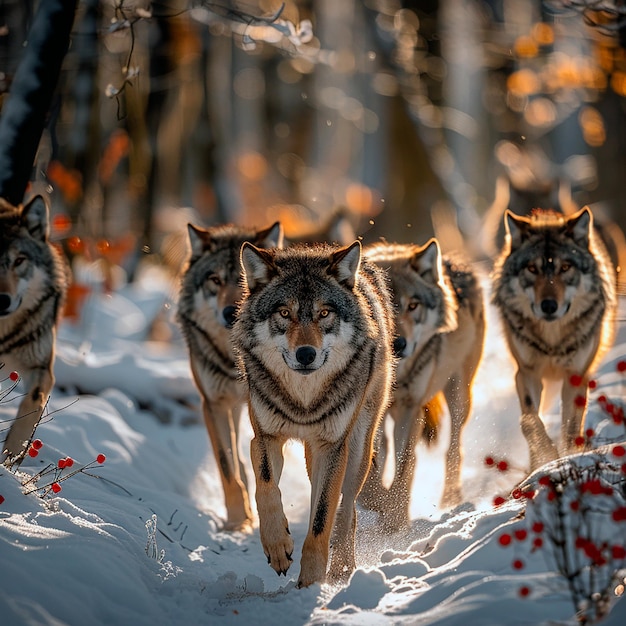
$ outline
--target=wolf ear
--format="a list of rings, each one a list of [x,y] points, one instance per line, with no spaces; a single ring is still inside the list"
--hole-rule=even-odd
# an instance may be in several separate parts
[[[254,242],[258,247],[267,248],[283,248],[283,231],[282,224],[278,221],[273,224],[273,225],[266,229],[258,232]]]
[[[241,248],[240,257],[240,261],[244,274],[244,279],[251,291],[260,285],[267,284],[277,272],[276,266],[273,261],[273,255],[265,249],[259,248],[248,242],[244,242]]]
[[[43,241],[47,241],[49,234],[49,211],[46,199],[41,195],[36,195],[21,209],[21,218],[24,225],[32,236]]]
[[[588,207],[585,207],[570,217],[566,223],[567,234],[579,245],[583,247],[588,247],[591,231],[593,227],[593,215]]]
[[[192,257],[200,256],[207,248],[210,248],[212,239],[207,230],[197,227],[190,223],[188,225],[189,240],[191,247]]]
[[[512,211],[507,210],[504,217],[505,221],[505,228],[506,236],[510,239],[510,243],[512,248],[518,247],[522,242],[526,236],[527,232],[527,228],[529,223],[527,219],[517,216]]]
[[[360,241],[357,240],[349,246],[341,248],[333,253],[330,258],[330,265],[328,269],[328,273],[335,276],[339,283],[344,284],[352,290],[356,282],[356,276],[360,266],[362,247]]]
[[[425,280],[434,284],[438,283],[442,275],[442,261],[440,248],[438,242],[435,238],[431,238],[425,245],[417,249],[410,261],[411,267]]]

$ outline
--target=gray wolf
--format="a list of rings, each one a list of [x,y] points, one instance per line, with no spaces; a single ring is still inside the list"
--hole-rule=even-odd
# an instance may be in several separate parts
[[[442,396],[448,407],[451,423],[450,440],[446,454],[444,488],[440,506],[449,507],[461,504],[462,433],[471,413],[473,381],[482,356],[485,328],[483,295],[476,275],[461,255],[442,255],[437,239],[433,238],[422,246],[411,244],[375,243],[365,248],[364,253],[367,259],[385,269],[389,274],[395,309],[395,329],[394,350],[397,357],[396,383],[389,415],[392,419],[395,454],[395,473],[387,491],[383,486],[383,470],[388,448],[383,428],[379,434],[379,446],[361,500],[363,505],[381,511],[386,530],[395,530],[408,524],[410,497],[416,465],[416,445],[424,438],[428,441],[435,435],[442,415]]]
[[[529,447],[531,470],[575,450],[575,439],[582,434],[589,378],[613,341],[616,307],[616,274],[605,247],[593,224],[593,215],[587,207],[568,217],[558,213],[538,210],[528,217],[516,216],[508,210],[505,214],[506,237],[504,247],[494,266],[492,300],[500,315],[505,338],[518,369],[515,378],[521,409],[521,428]],[[545,382],[554,380],[562,384],[561,399],[562,418],[559,447],[551,440],[539,415]]]
[[[49,212],[46,198],[37,194],[27,204],[16,207],[0,198],[0,362],[7,377],[12,370],[18,372],[25,392],[2,449],[2,461],[7,467],[21,463],[27,451],[54,384],[53,366],[55,351],[56,331],[67,288],[68,267],[59,251],[49,241]]]
[[[241,412],[246,400],[246,391],[237,369],[231,344],[231,331],[236,315],[236,307],[242,296],[241,280],[240,249],[244,241],[250,241],[259,246],[273,247],[282,245],[282,226],[277,222],[267,229],[259,230],[229,224],[219,225],[206,229],[189,224],[188,231],[191,254],[182,278],[178,302],[177,318],[189,352],[192,375],[201,397],[204,420],[214,452],[224,491],[227,518],[223,527],[227,530],[250,530],[252,521],[245,470],[240,457],[239,429]]]
[[[356,499],[370,467],[374,434],[388,406],[393,379],[391,302],[383,270],[361,258],[361,244],[357,241],[346,247],[301,244],[281,250],[261,250],[246,242],[240,255],[245,277],[245,292],[233,334],[241,369],[249,386],[249,413],[254,433],[250,451],[256,479],[256,498],[262,545],[270,566],[279,574],[286,574],[291,563],[294,544],[282,506],[279,482],[283,466],[283,445],[290,438],[302,440],[311,487],[310,525],[303,545],[298,587],[326,581],[332,532],[332,552],[328,574],[329,580],[340,582],[349,577],[355,566]]]

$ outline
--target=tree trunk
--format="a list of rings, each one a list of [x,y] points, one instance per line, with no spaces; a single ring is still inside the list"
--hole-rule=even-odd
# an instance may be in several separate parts
[[[29,38],[0,118],[0,196],[16,205],[21,202],[29,180],[48,111],[55,91],[63,60],[68,49],[77,0],[47,0],[40,3],[29,33]]]

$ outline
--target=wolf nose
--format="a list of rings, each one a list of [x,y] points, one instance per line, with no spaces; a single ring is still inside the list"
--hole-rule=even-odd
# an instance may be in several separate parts
[[[405,349],[407,345],[406,338],[402,336],[398,336],[393,343],[393,349],[396,356],[401,356]]]
[[[298,362],[302,365],[308,366],[315,360],[316,356],[316,350],[311,346],[303,346],[298,348],[296,352],[296,358]]]
[[[11,302],[11,298],[9,294],[4,293],[0,293],[0,311],[4,312],[5,311],[10,308]]]
[[[556,300],[552,299],[545,299],[541,301],[541,311],[547,315],[552,315],[556,312],[558,308],[558,304]]]
[[[224,308],[222,313],[225,321],[228,327],[232,327],[236,319],[236,306],[229,305]]]

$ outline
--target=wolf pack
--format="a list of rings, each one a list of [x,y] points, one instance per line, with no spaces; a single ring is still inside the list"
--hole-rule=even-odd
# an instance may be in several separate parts
[[[588,207],[569,212],[530,206],[524,215],[503,210],[504,242],[487,277],[462,253],[444,253],[436,237],[424,243],[362,242],[358,236],[340,242],[320,235],[313,241],[287,242],[279,222],[256,229],[233,224],[188,225],[189,259],[180,281],[177,315],[222,484],[226,514],[224,531],[249,531],[256,526],[245,467],[250,462],[254,475],[259,537],[269,564],[280,576],[290,569],[294,546],[280,492],[284,444],[293,438],[302,442],[311,491],[309,523],[302,548],[298,588],[322,582],[345,583],[355,568],[355,537],[359,507],[375,511],[385,533],[408,526],[418,443],[434,441],[446,413],[450,421],[441,507],[450,508],[463,503],[463,431],[472,413],[472,392],[486,337],[485,284],[488,280],[491,302],[500,317],[502,333],[517,367],[514,381],[520,404],[520,428],[528,444],[530,470],[576,451],[576,438],[583,432],[586,403],[578,399],[614,339],[620,263],[609,251],[617,249]],[[7,468],[21,464],[54,384],[55,334],[69,277],[64,260],[50,240],[47,199],[39,195],[21,206],[0,201],[0,361],[8,371],[19,371],[24,393],[15,418],[4,441],[1,460]],[[552,380],[561,384],[561,430],[557,441],[552,440],[539,412],[545,387]],[[248,453],[243,450],[240,425],[249,418],[253,434]],[[393,469],[390,481],[383,476],[388,461]]]

